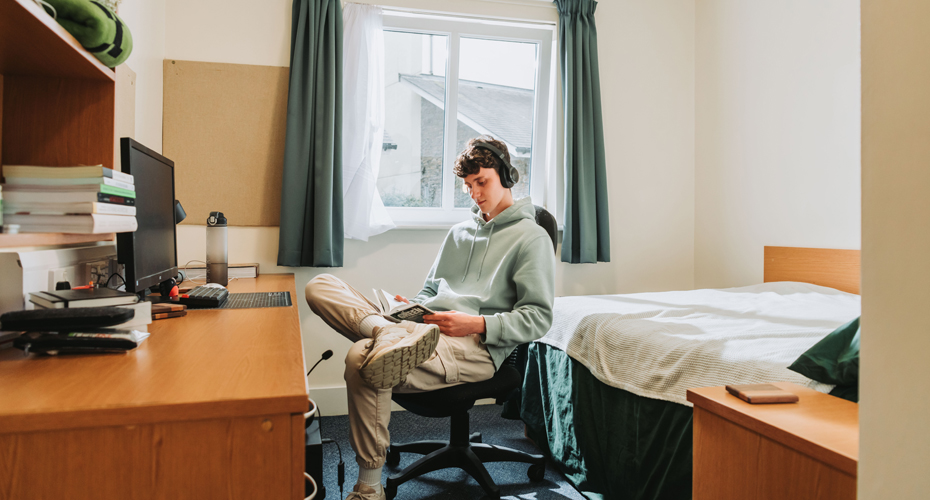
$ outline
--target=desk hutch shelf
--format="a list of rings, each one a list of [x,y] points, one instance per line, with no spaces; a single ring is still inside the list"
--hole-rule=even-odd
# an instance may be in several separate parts
[[[115,72],[103,65],[86,50],[50,16],[31,0],[1,0],[0,5],[0,95],[0,163],[10,165],[70,166],[101,164],[110,168],[114,167],[115,151]],[[113,234],[97,235],[22,234],[0,236],[0,247],[67,244],[113,239]]]

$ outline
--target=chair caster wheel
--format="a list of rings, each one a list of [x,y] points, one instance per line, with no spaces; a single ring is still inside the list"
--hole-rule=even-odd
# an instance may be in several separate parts
[[[527,472],[528,478],[533,482],[539,482],[543,480],[545,472],[545,464],[536,464],[530,466]]]
[[[480,432],[474,432],[476,433],[472,433],[469,437],[469,442],[474,443],[482,443],[482,436]]]
[[[395,487],[386,487],[384,488],[386,499],[387,500],[393,500],[396,496],[397,492],[397,488]]]
[[[386,458],[386,463],[391,466],[397,466],[400,462],[400,452],[395,451],[393,447],[389,447]]]

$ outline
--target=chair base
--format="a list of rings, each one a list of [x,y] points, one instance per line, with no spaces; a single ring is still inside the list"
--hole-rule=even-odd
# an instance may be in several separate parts
[[[505,447],[495,446],[481,443],[481,433],[468,434],[468,412],[452,415],[452,422],[449,442],[439,441],[421,441],[390,446],[387,455],[387,464],[396,465],[400,461],[399,453],[415,453],[425,455],[402,471],[389,477],[386,482],[385,492],[388,500],[393,500],[400,485],[410,480],[430,472],[452,467],[462,469],[474,478],[482,487],[490,499],[500,500],[500,488],[496,485],[483,464],[489,462],[517,462],[531,464],[527,474],[532,481],[542,481],[545,470],[545,457],[524,452]]]

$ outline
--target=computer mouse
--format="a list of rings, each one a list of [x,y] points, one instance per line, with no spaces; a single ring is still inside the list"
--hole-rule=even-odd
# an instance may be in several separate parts
[[[216,288],[226,289],[226,287],[220,284],[216,283],[208,283],[204,285],[202,285],[203,287]]]

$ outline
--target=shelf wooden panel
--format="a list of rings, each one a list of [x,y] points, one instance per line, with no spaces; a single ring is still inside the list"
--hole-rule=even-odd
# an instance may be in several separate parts
[[[85,50],[78,41],[32,0],[0,0],[0,163],[10,165],[72,166],[101,164],[111,168],[115,166],[115,88],[116,74]],[[0,234],[0,248],[71,245],[115,240],[115,234],[24,233],[13,235]]]
[[[26,75],[115,81],[115,72],[107,67],[81,47],[80,43],[73,37],[40,7],[31,0],[1,0],[0,5],[0,73],[7,75]]]
[[[2,163],[6,165],[73,166],[101,164],[109,168],[114,166],[115,108],[115,83],[83,79],[62,79],[45,77],[4,75],[3,114]]]
[[[49,233],[21,233],[19,234],[0,234],[0,248],[24,247],[35,246],[47,246],[70,245],[103,241],[112,241],[116,238],[114,233],[91,234]]]

